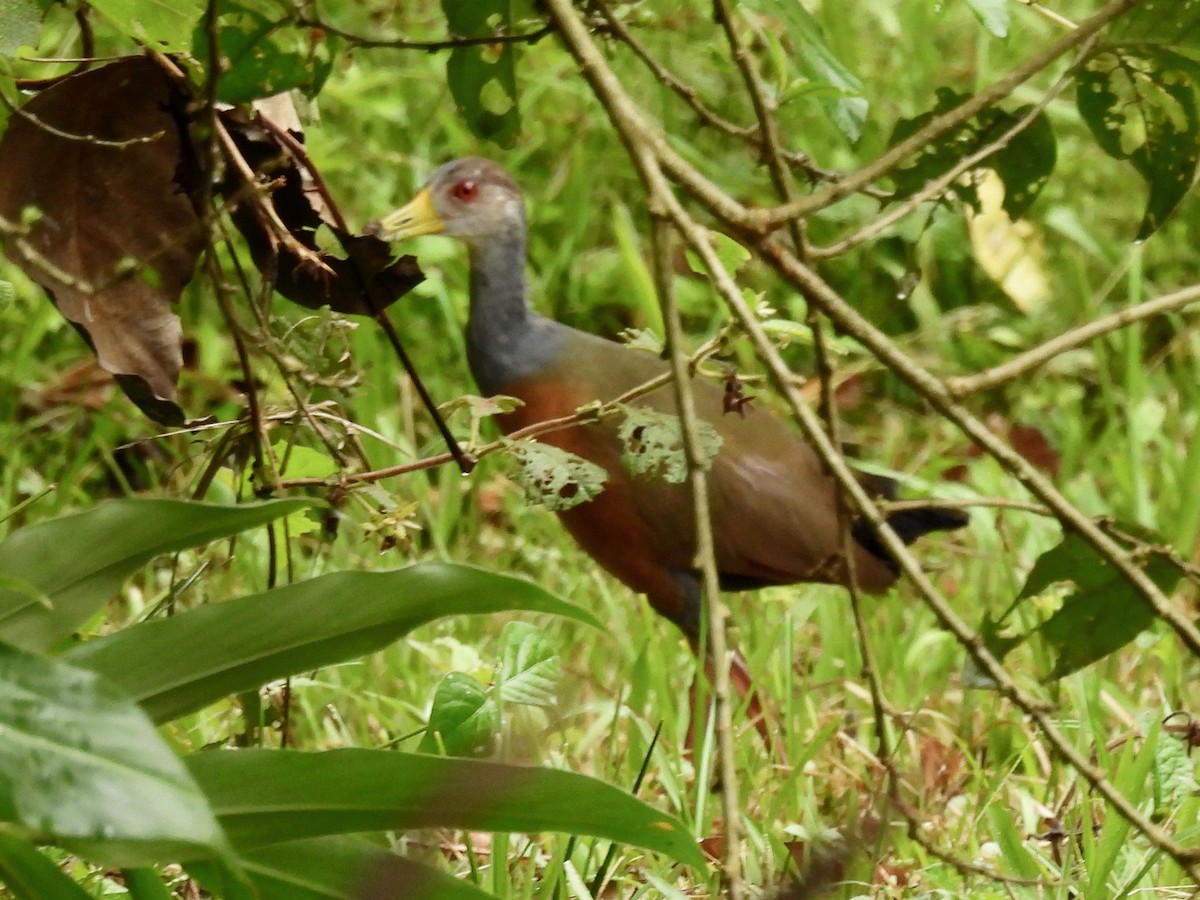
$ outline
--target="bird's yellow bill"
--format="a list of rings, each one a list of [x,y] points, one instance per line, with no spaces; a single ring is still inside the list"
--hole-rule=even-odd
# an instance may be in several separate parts
[[[374,223],[368,228],[372,233],[385,240],[396,241],[418,236],[438,233],[444,230],[445,224],[435,209],[430,191],[423,187],[410,202]]]

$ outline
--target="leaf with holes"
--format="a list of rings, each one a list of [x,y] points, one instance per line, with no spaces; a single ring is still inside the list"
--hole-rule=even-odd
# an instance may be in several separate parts
[[[517,479],[522,486],[527,500],[557,511],[565,510],[592,499],[602,491],[608,476],[603,468],[572,453],[542,442],[527,440],[513,444],[509,451],[518,462]]]
[[[985,618],[981,631],[986,646],[999,660],[1029,638],[1037,636],[1054,658],[1052,669],[1042,677],[1047,681],[1056,681],[1122,648],[1155,622],[1154,611],[1134,587],[1080,535],[1073,533],[1039,557],[1015,600],[998,620]],[[1012,635],[1001,635],[1001,627],[1018,607],[1041,597],[1055,587],[1066,585],[1066,590],[1060,606],[1032,630]],[[1181,578],[1180,570],[1164,557],[1153,552],[1139,561],[1144,572],[1163,592],[1170,592]],[[985,676],[968,667],[968,677],[979,686],[991,686]],[[1154,546],[1154,539],[1139,537]]]
[[[686,480],[688,473],[687,459],[684,449],[681,424],[678,416],[639,406],[624,407],[624,418],[618,430],[619,437],[624,445],[623,462],[631,474],[658,477],[670,483],[679,484]],[[722,437],[710,423],[698,421],[696,434],[702,466],[707,469],[722,444]]]
[[[1190,755],[1190,746],[1186,741],[1164,730],[1156,728],[1157,736],[1151,773],[1154,802],[1154,816],[1156,820],[1162,820],[1176,813],[1187,798],[1196,794],[1200,789],[1195,776],[1195,767]]]
[[[1027,211],[1045,186],[1056,164],[1056,142],[1048,119],[1042,111],[1006,143],[980,162],[979,168],[992,168],[1004,183],[1003,208],[1010,218],[1017,219]],[[902,200],[920,191],[931,181],[940,177],[963,159],[994,143],[1031,113],[1031,107],[1024,106],[1011,111],[991,108],[943,135],[920,151],[914,163],[893,173],[896,189],[891,201]],[[919,130],[936,117],[953,109],[966,100],[967,96],[946,88],[939,88],[933,109],[916,117],[898,121],[889,143],[893,146]],[[948,189],[977,212],[981,207],[975,185],[968,177],[956,181]]]
[[[459,113],[474,135],[503,147],[511,147],[521,125],[516,87],[516,50],[512,43],[489,46],[462,46],[452,49],[447,60],[447,82]],[[465,37],[486,36],[511,25],[509,0],[443,0],[442,6],[450,33]]]
[[[1081,115],[1102,149],[1112,157],[1130,162],[1150,188],[1146,208],[1136,239],[1143,240],[1159,228],[1191,188],[1200,158],[1200,121],[1196,93],[1200,83],[1200,64],[1164,49],[1146,46],[1135,50],[1119,48],[1097,54],[1081,69],[1077,81],[1077,104]]]
[[[501,636],[502,656],[498,685],[501,698],[506,702],[535,706],[550,707],[556,703],[556,692],[562,676],[560,659],[554,647],[541,629],[526,622],[512,621],[506,624]]]
[[[421,753],[443,753],[449,756],[476,757],[489,755],[493,752],[500,723],[499,710],[482,685],[469,675],[459,672],[451,672],[445,676],[436,688],[426,730],[418,748]]]
[[[114,374],[123,389],[152,419],[167,424],[182,424],[185,415],[174,401],[176,378],[182,366],[181,327],[171,307],[192,275],[202,244],[201,224],[187,192],[197,186],[186,135],[186,97],[160,66],[148,56],[121,60],[71,77],[38,94],[23,107],[45,125],[15,116],[0,143],[0,215],[28,226],[23,239],[5,241],[5,254],[50,293],[62,314],[86,336],[103,368]]]
[[[1165,11],[1159,3],[1147,2],[1137,4],[1113,23],[1108,36],[1112,43],[1120,45],[1152,43],[1195,50],[1200,48],[1200,0],[1167,0],[1170,9]]]

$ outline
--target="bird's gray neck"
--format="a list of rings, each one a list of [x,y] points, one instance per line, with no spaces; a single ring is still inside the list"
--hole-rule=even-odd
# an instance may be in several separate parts
[[[525,275],[526,243],[524,233],[515,232],[470,245],[470,309],[466,332],[468,361],[476,383],[484,396],[500,393],[516,380],[535,373],[555,359],[561,346],[565,329],[532,311],[529,305]]]

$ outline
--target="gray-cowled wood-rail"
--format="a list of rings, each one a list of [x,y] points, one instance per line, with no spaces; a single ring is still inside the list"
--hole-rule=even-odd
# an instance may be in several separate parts
[[[482,394],[515,396],[525,405],[499,419],[506,434],[536,422],[569,415],[590,402],[611,400],[665,372],[668,365],[658,357],[572,328],[532,311],[525,278],[527,229],[520,188],[498,164],[482,158],[464,158],[438,167],[412,201],[371,226],[373,232],[392,241],[437,232],[465,243],[470,259],[470,311],[465,334],[469,365]],[[722,587],[737,590],[805,582],[845,583],[847,575],[838,522],[837,489],[812,448],[771,412],[751,408],[744,415],[727,414],[723,388],[697,377],[692,384],[699,414],[724,438],[709,474],[715,554]],[[566,528],[591,557],[632,589],[646,595],[654,609],[681,628],[695,646],[700,632],[701,582],[696,568],[693,508],[688,486],[630,475],[623,466],[618,427],[611,419],[542,434],[539,439],[596,463],[609,474],[601,494],[559,514]],[[882,592],[896,579],[896,568],[870,528],[854,528],[853,563],[858,584],[868,592]],[[929,532],[960,527],[966,519],[959,511],[931,507],[892,514],[888,522],[906,542]],[[633,402],[674,414],[673,391],[668,385]],[[733,682],[743,696],[749,689],[748,674],[735,669]],[[863,477],[876,492],[884,480]]]

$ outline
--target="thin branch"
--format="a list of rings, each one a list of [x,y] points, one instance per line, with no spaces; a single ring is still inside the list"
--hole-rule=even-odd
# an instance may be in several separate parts
[[[305,4],[297,4],[296,14],[290,19],[296,26],[316,29],[338,37],[357,47],[368,49],[393,49],[426,51],[430,52],[465,47],[523,43],[532,44],[551,34],[554,30],[552,25],[548,24],[529,32],[513,34],[500,31],[491,34],[471,37],[454,37],[433,41],[412,40],[407,38],[370,38],[350,32],[333,25],[321,17],[315,2],[308,5],[314,13],[305,12]]]
[[[702,576],[704,612],[708,638],[708,652],[713,662],[712,699],[716,731],[724,826],[723,875],[728,898],[741,900],[745,893],[741,872],[741,817],[730,698],[730,656],[727,637],[727,609],[722,601],[716,562],[705,458],[700,447],[698,416],[690,381],[690,365],[684,346],[684,333],[673,291],[671,227],[660,211],[652,207],[655,284],[663,314],[676,406],[678,411],[691,491],[696,535],[696,560]]]
[[[808,293],[837,327],[862,343],[888,368],[918,392],[940,413],[985,450],[1036,497],[1048,506],[1065,526],[1076,531],[1131,584],[1174,631],[1193,654],[1200,657],[1200,631],[1190,618],[1176,609],[1168,598],[1120,545],[1107,535],[1056,488],[1049,478],[988,429],[985,423],[956,401],[946,385],[900,350],[890,338],[863,317],[812,270],[776,242],[767,241],[752,247],[774,268],[790,282]]]
[[[590,424],[620,413],[624,405],[644,395],[667,386],[673,380],[669,371],[630,389],[612,400],[590,404],[569,415],[536,422],[512,432],[505,437],[471,450],[475,459],[481,459],[490,454],[509,449],[514,442],[586,424]],[[345,486],[378,482],[393,477],[440,466],[455,459],[449,452],[397,465],[364,472],[344,473],[338,476],[322,478],[310,477],[280,480],[282,488]],[[696,370],[704,360],[718,350],[722,337],[718,335],[697,348],[690,357],[689,370]]]
[[[831,245],[811,248],[811,259],[835,257],[879,234],[917,209],[921,204],[941,196],[962,176],[1005,148],[1018,135],[1032,125],[1052,101],[1062,93],[1073,80],[1076,68],[1088,55],[1099,37],[1094,34],[1079,50],[1074,61],[1035,105],[1000,136],[973,153],[966,156],[940,176],[931,180],[923,188],[892,207],[857,231]]]
[[[999,365],[975,374],[947,379],[946,385],[952,395],[960,398],[970,394],[995,387],[1030,372],[1060,355],[1104,335],[1146,319],[1184,308],[1200,300],[1200,285],[1195,285],[1125,308],[1061,334]]]
[[[834,185],[800,200],[772,209],[762,209],[751,212],[745,225],[754,231],[765,232],[794,217],[802,217],[827,207],[856,192],[890,172],[906,159],[934,140],[1010,94],[1020,85],[1053,63],[1058,57],[1085,43],[1112,21],[1136,6],[1144,0],[1111,0],[1098,13],[1030,57],[1006,75],[955,108],[932,119],[923,127],[873,161]]]

